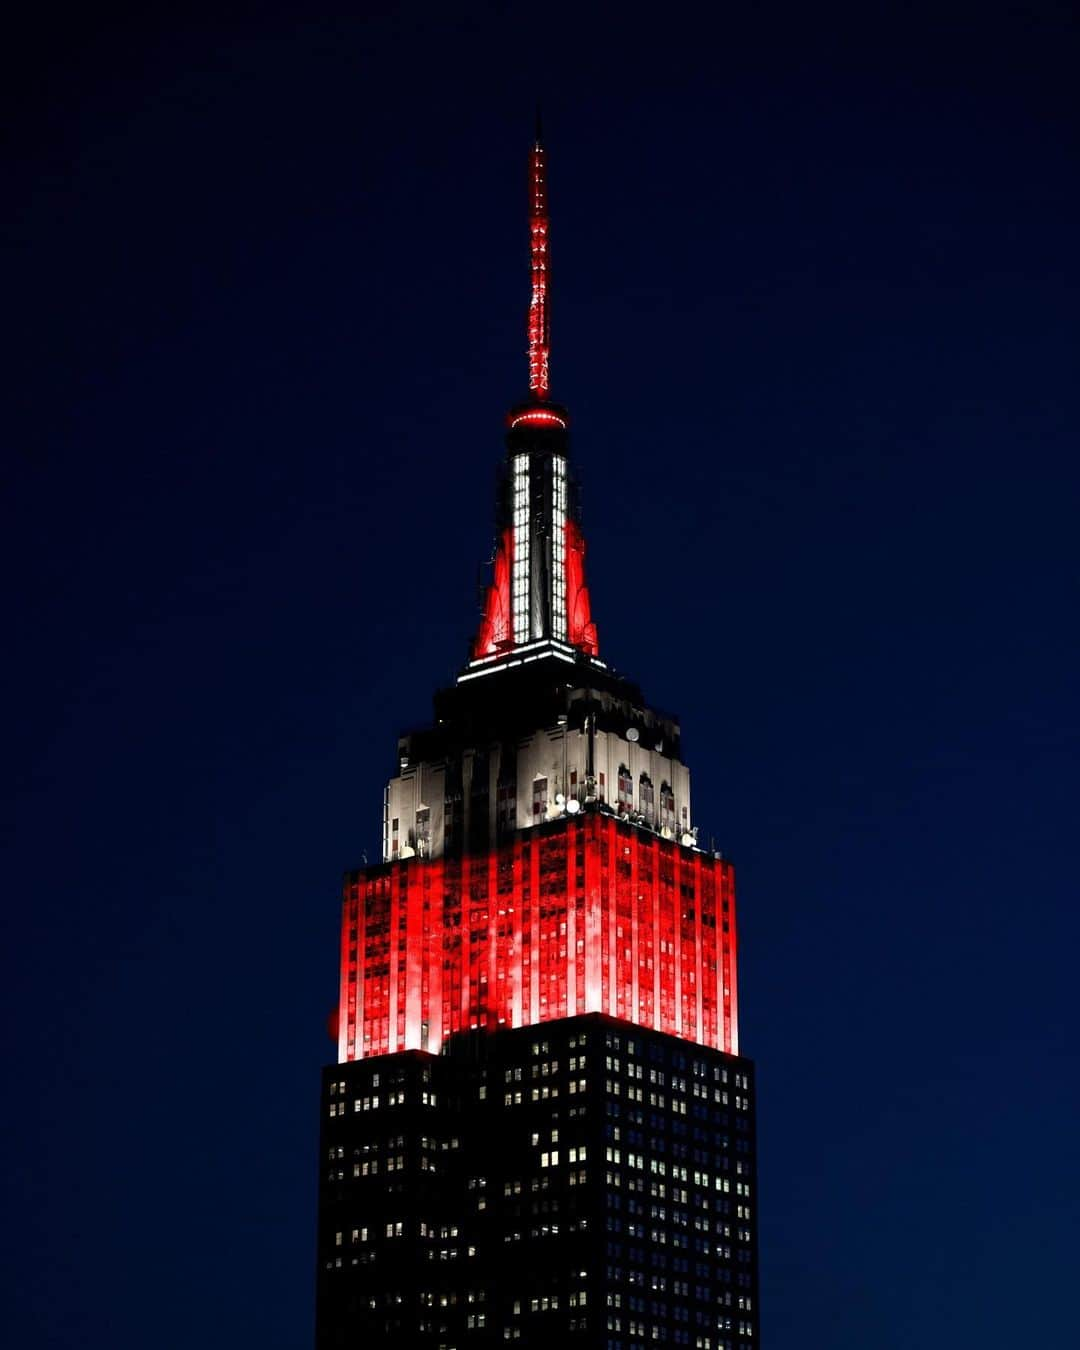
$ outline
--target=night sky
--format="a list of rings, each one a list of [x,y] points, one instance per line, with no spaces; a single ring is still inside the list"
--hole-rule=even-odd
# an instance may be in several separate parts
[[[0,1337],[10,1347],[303,1347],[312,1343],[318,1072],[331,1057],[340,872],[379,852],[381,796],[401,728],[426,721],[432,692],[462,665],[476,621],[476,570],[490,550],[503,412],[524,393],[525,164],[537,94],[544,100],[553,218],[553,395],[570,406],[601,654],[681,717],[699,827],[739,868],[743,1048],[759,1068],[762,1319],[766,1350],[927,1350],[1072,1344],[1079,1191],[1076,1041],[1080,294],[1080,24],[1068,5],[880,6],[327,5],[315,1],[148,14],[115,7],[45,8],[5,35],[3,530],[5,600],[3,836],[5,1286]]]

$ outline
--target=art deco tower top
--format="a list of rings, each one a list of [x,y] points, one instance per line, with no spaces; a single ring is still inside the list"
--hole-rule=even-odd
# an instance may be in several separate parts
[[[507,416],[491,575],[469,660],[453,684],[436,692],[432,722],[398,737],[397,759],[384,796],[382,862],[348,877],[343,915],[339,1054],[342,1062],[407,1049],[435,1051],[461,1031],[527,1025],[597,1011],[730,1052],[738,1047],[733,869],[722,858],[699,847],[678,721],[650,704],[636,685],[601,661],[584,568],[585,548],[569,451],[568,414],[550,398],[550,223],[544,146],[538,135],[529,151],[528,207],[531,292],[528,313],[528,397]]]

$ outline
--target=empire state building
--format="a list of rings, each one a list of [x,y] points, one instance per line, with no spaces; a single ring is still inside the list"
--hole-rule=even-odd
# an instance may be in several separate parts
[[[640,1350],[659,1345],[748,1350],[758,1342],[754,1069],[739,1053],[734,870],[729,862],[700,846],[678,720],[648,704],[636,685],[603,660],[588,587],[567,413],[550,391],[551,240],[545,151],[538,134],[528,157],[528,201],[531,298],[528,313],[528,395],[507,414],[491,577],[469,658],[452,686],[436,692],[432,724],[401,736],[383,804],[382,861],[344,878],[336,1062],[322,1074],[316,1346],[460,1349],[501,1344]]]

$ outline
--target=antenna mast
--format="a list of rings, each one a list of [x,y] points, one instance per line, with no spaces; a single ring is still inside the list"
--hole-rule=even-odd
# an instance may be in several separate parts
[[[548,304],[549,258],[549,220],[547,202],[545,156],[538,112],[535,142],[530,154],[529,183],[531,298],[528,316],[529,370],[529,390],[533,398],[543,401],[549,398],[549,361],[550,345]]]

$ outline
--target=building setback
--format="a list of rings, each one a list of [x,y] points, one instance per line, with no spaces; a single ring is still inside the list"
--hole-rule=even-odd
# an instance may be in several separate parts
[[[569,452],[569,413],[550,399],[548,297],[550,265],[545,153],[538,133],[529,160],[530,261],[529,398],[509,412],[491,580],[470,658],[453,686],[436,694],[433,724],[402,737],[384,801],[383,862],[346,875],[342,916],[337,1063],[324,1072],[321,1117],[317,1314],[317,1347],[464,1347],[507,1342],[636,1350],[655,1345],[747,1350],[758,1341],[753,1065],[739,1056],[734,871],[722,857],[699,847],[678,722],[647,704],[638,687],[603,663],[585,575],[585,548]]]

